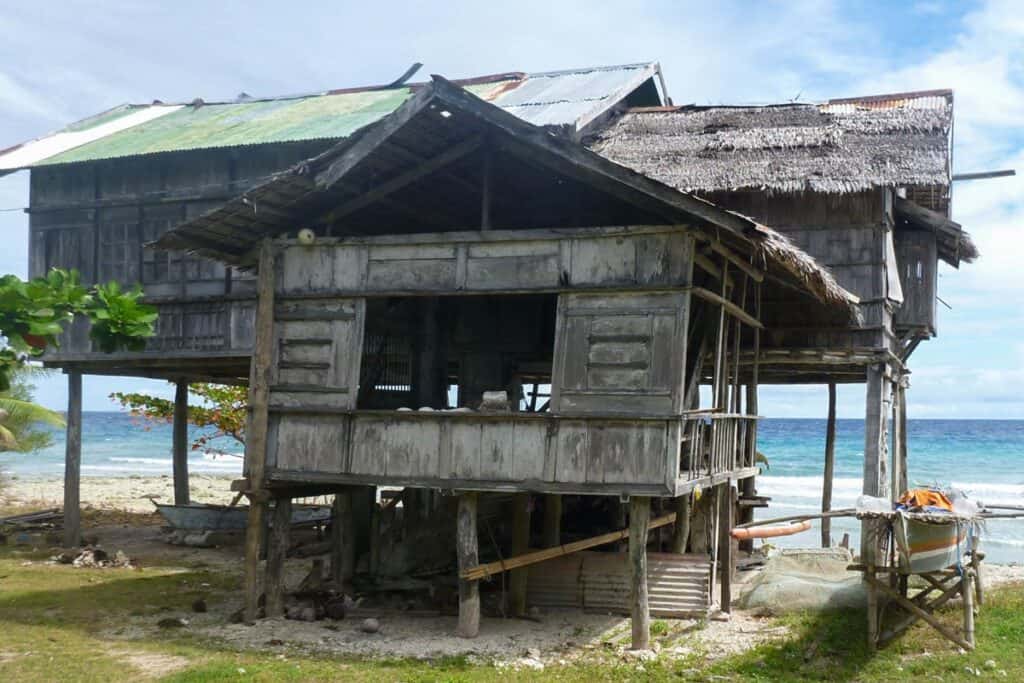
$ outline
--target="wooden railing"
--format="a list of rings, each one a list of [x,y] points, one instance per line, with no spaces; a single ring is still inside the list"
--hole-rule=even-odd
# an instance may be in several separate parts
[[[756,452],[757,416],[717,413],[688,415],[684,422],[680,466],[680,476],[688,480],[694,480],[755,466]]]

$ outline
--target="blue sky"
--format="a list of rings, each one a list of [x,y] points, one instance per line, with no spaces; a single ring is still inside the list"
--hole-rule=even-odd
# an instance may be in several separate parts
[[[653,60],[661,61],[670,93],[677,103],[767,103],[948,87],[955,89],[955,171],[1024,168],[1024,14],[1013,0],[953,3],[935,2],[627,2],[519,0],[513,12],[502,3],[454,0],[442,3],[289,2],[154,2],[52,0],[45,3],[7,3],[0,18],[0,149],[121,103],[224,98],[240,93],[279,94],[391,81],[414,61],[425,62],[424,72],[458,77],[514,70],[530,71]],[[957,184],[953,197],[954,217],[977,239],[983,258],[959,271],[942,267],[939,294],[952,308],[940,307],[939,336],[914,353],[910,417],[1024,417],[1024,262],[1024,174],[1016,178]],[[771,417],[823,415],[824,387],[762,388],[761,411]],[[28,219],[21,211],[0,211],[0,272],[26,273]],[[86,378],[85,408],[112,409],[106,396],[112,390],[148,388],[166,394],[166,384],[134,379]],[[27,172],[0,179],[0,209],[17,208],[28,204]],[[58,376],[39,383],[38,399],[56,409],[64,406],[64,381]],[[840,388],[840,416],[862,416],[863,387]]]

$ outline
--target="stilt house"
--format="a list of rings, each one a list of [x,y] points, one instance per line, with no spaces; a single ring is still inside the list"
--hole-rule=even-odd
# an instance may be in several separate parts
[[[511,538],[501,556],[527,557],[511,576],[512,610],[525,610],[528,586],[539,601],[569,574],[574,584],[590,572],[612,583],[577,591],[578,605],[632,611],[635,644],[645,644],[647,615],[707,609],[720,580],[722,608],[728,609],[734,515],[747,520],[757,500],[754,484],[759,383],[867,382],[864,492],[882,495],[905,478],[904,392],[909,354],[934,332],[938,259],[956,266],[977,254],[966,234],[949,217],[952,96],[946,91],[774,107],[668,107],[657,64],[539,74],[506,74],[467,81],[335,91],[297,98],[122,107],[0,155],[0,170],[31,168],[31,275],[55,266],[79,268],[85,279],[139,282],[160,310],[159,332],[144,353],[106,356],[90,349],[86,330],[76,327],[47,362],[70,373],[67,509],[76,509],[81,373],[161,377],[179,381],[174,451],[178,501],[188,501],[184,420],[188,381],[249,382],[251,408],[243,489],[252,502],[245,592],[250,617],[265,583],[268,614],[281,612],[284,535],[271,538],[265,578],[258,564],[263,512],[270,501],[283,522],[296,495],[337,492],[333,573],[339,583],[352,579],[359,550],[369,547],[369,570],[379,569],[379,534],[373,534],[373,487],[402,487],[406,518],[451,512],[449,531],[460,574],[460,633],[474,635],[479,617],[478,579],[505,568],[479,562],[476,515],[489,504],[513,507]],[[530,572],[530,547],[562,545],[585,500],[608,501],[607,530],[630,526],[628,555],[605,553],[560,570]],[[662,513],[649,526],[675,523],[668,554],[645,554],[651,500]],[[539,535],[530,533],[531,493],[544,513]],[[887,449],[889,410],[896,416],[892,465]],[[710,386],[710,404],[700,405],[700,384]],[[424,541],[410,527],[406,546]]]

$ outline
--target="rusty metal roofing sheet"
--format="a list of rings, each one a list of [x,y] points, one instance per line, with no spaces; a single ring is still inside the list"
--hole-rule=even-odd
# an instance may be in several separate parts
[[[629,614],[631,583],[629,562],[625,553],[584,551],[573,555],[556,558],[531,567],[528,574],[528,603],[543,607],[572,607],[617,614]],[[690,617],[705,614],[710,606],[710,562],[707,556],[648,552],[647,556],[648,572],[648,597],[651,614],[656,617]]]
[[[340,139],[394,111],[418,86],[412,85],[398,88],[341,90],[302,96],[213,103],[132,105],[112,110],[113,114],[85,120],[53,134],[13,148],[0,156],[0,173],[40,165],[61,164],[175,151],[323,139]],[[509,73],[464,81],[466,89],[536,125],[571,124],[580,128],[658,72],[655,64],[628,65],[531,74]]]

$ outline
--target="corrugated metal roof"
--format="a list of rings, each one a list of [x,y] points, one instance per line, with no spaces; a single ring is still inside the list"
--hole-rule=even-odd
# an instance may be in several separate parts
[[[106,114],[79,122],[65,129],[0,154],[0,172],[42,165],[70,163],[174,151],[322,139],[340,139],[392,112],[420,86],[412,85],[395,88],[332,91],[302,96],[215,103],[130,105],[116,109],[113,121]],[[511,73],[463,81],[467,90],[536,125],[574,125],[578,130],[657,73],[657,64],[645,63],[532,74]]]

